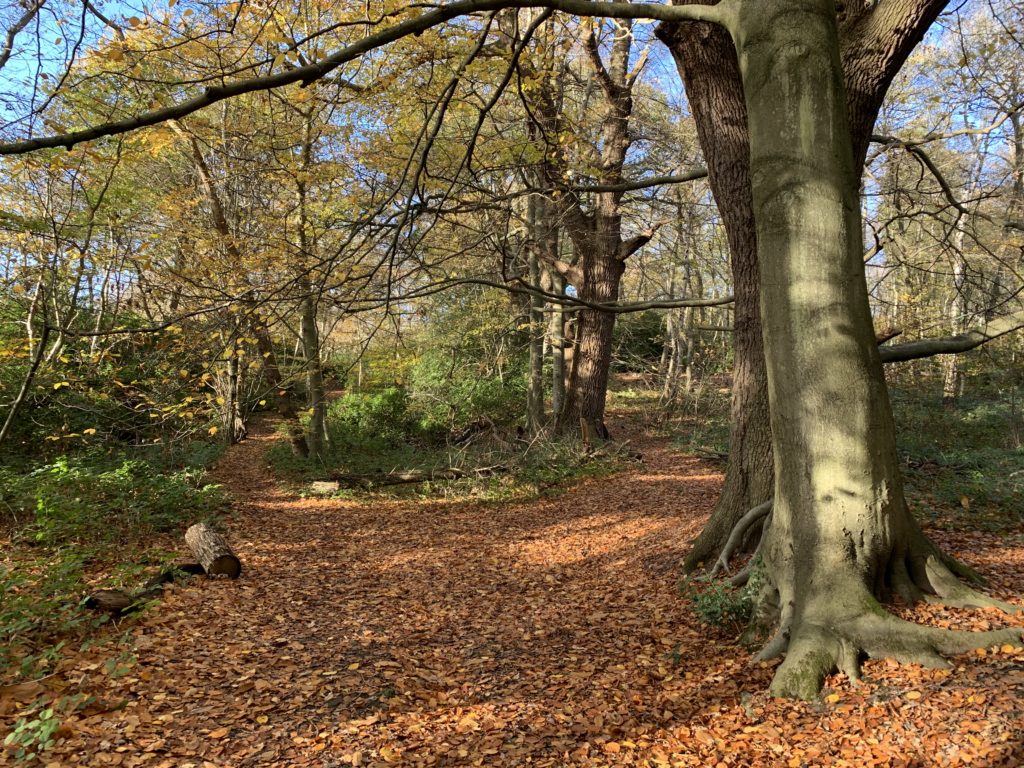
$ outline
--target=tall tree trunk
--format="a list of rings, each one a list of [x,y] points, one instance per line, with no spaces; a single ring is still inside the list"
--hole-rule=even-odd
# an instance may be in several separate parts
[[[550,326],[549,333],[551,344],[552,368],[552,381],[551,396],[553,417],[557,422],[564,404],[566,385],[566,352],[565,313],[561,304],[552,304],[551,309]],[[560,275],[552,271],[552,293],[560,296],[564,295],[565,287],[565,279]]]
[[[245,436],[245,428],[240,399],[240,364],[235,340],[231,340],[230,356],[227,363],[227,396],[222,417],[225,439],[229,446],[237,443]]]
[[[711,561],[727,542],[729,533],[745,512],[769,497],[773,480],[766,377],[759,314],[758,244],[750,200],[750,173],[747,116],[734,45],[724,29],[701,22],[659,25],[656,35],[669,47],[683,79],[709,170],[709,182],[725,226],[730,247],[735,299],[734,364],[729,455],[722,494],[711,517],[686,558],[684,565],[689,571]],[[841,62],[848,112],[855,182],[858,186],[874,124],[890,82],[948,0],[896,0],[882,4],[847,4],[840,9]],[[677,4],[703,4],[698,0],[677,0]]]
[[[760,315],[758,254],[751,198],[747,117],[735,51],[727,31],[706,22],[659,26],[658,34],[672,52],[684,82],[709,171],[709,182],[724,224],[729,245],[734,287],[734,359],[729,446],[724,485],[715,510],[685,559],[684,567],[691,571],[710,561],[722,550],[732,530],[744,513],[771,497],[773,471],[768,406],[767,375],[764,362]]]
[[[617,301],[626,260],[653,237],[653,230],[622,240],[621,191],[597,193],[594,211],[584,214],[575,193],[561,195],[562,212],[578,258],[575,285],[581,298],[594,302],[606,303]],[[630,70],[632,25],[625,20],[617,22],[607,65],[603,59],[593,27],[584,42],[594,73],[594,78],[604,97],[604,111],[602,115],[598,183],[612,185],[622,183],[626,156],[632,143],[629,127],[633,109],[632,88],[643,66],[643,59]],[[576,334],[576,340],[565,403],[556,425],[560,431],[582,427],[586,432],[607,439],[608,433],[604,416],[612,354],[612,339],[615,321],[614,313],[585,309],[580,311]]]
[[[776,479],[773,508],[761,547],[761,610],[778,610],[779,632],[763,654],[787,653],[771,685],[775,695],[810,697],[818,694],[824,676],[838,666],[852,676],[857,674],[859,653],[927,663],[944,663],[938,653],[953,653],[1019,636],[1019,632],[961,633],[914,625],[883,612],[877,601],[893,589],[911,600],[927,590],[955,603],[980,604],[992,602],[961,585],[917,526],[906,507],[895,446],[894,424],[873,328],[864,273],[858,182],[846,108],[834,0],[764,0],[740,3],[733,25],[749,118],[753,199],[761,268],[762,310]]]
[[[315,460],[321,459],[327,446],[326,401],[319,330],[317,324],[318,295],[311,278],[312,248],[308,218],[308,189],[306,179],[312,165],[313,153],[313,107],[305,112],[298,110],[303,118],[303,140],[301,146],[299,171],[296,175],[296,198],[298,218],[296,225],[299,256],[299,274],[296,284],[301,294],[301,311],[300,334],[303,351],[308,407],[311,414],[306,434],[306,441],[309,457]]]
[[[307,404],[310,410],[310,418],[306,436],[309,458],[320,459],[323,455],[326,445],[326,398],[320,351],[320,342],[317,321],[317,302],[307,278],[299,283],[300,288],[304,293],[301,303],[301,312],[300,333],[304,358],[307,399]]]
[[[528,321],[529,343],[529,363],[526,413],[527,431],[532,437],[539,434],[544,426],[544,377],[543,373],[544,353],[544,298],[532,294],[529,299],[529,316]],[[544,236],[542,230],[547,225],[541,223],[541,219],[546,217],[547,202],[538,195],[531,195],[528,201],[528,215],[529,241],[527,251],[529,281],[532,288],[541,289],[541,252]]]

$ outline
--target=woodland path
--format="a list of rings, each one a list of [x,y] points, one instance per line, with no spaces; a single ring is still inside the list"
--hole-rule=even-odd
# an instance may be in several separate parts
[[[772,669],[747,666],[749,655],[726,634],[702,625],[677,591],[676,563],[713,504],[721,479],[718,468],[636,434],[645,462],[616,476],[588,480],[561,496],[522,503],[302,499],[278,489],[263,455],[273,437],[266,425],[227,453],[214,472],[236,500],[228,537],[245,565],[239,581],[199,581],[169,591],[162,603],[134,624],[137,663],[115,679],[82,658],[83,685],[98,701],[67,724],[50,765],[189,767],[226,766],[613,766],[1024,765],[1024,649],[959,658],[952,674],[872,661],[865,668],[866,685],[852,690],[843,677],[831,679],[836,692],[816,704],[773,701],[765,692]],[[1024,586],[1024,534],[941,538],[944,545],[993,578],[993,591],[1007,597]],[[1006,621],[999,613],[928,610],[930,621],[978,628]]]

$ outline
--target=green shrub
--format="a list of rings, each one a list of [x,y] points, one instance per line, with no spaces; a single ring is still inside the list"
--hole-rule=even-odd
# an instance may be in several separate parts
[[[470,356],[454,354],[450,351],[427,349],[417,360],[410,373],[410,385],[413,401],[413,409],[422,430],[429,434],[442,434],[471,422],[481,417],[487,417],[496,423],[503,424],[522,420],[525,408],[527,386],[525,360],[522,356],[514,356],[505,361],[508,367],[499,368]]]
[[[393,446],[415,437],[415,421],[409,414],[410,400],[404,387],[389,387],[373,393],[349,393],[329,403],[327,419],[333,438],[349,444]]]
[[[705,623],[728,631],[739,631],[750,622],[753,610],[755,586],[753,582],[741,588],[729,588],[718,579],[702,578],[693,578],[680,581],[680,593],[692,603],[695,613]]]
[[[134,459],[111,459],[82,456],[61,458],[26,475],[0,469],[0,508],[7,510],[15,526],[18,539],[48,546],[68,544],[111,544],[172,530],[186,522],[215,514],[225,502],[219,487],[204,483],[205,472],[196,468],[168,474],[160,473],[150,462]]]

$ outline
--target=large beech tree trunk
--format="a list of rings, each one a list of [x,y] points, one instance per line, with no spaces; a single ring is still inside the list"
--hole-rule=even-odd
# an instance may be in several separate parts
[[[659,25],[657,36],[670,48],[684,83],[709,171],[709,182],[725,226],[730,247],[735,299],[734,368],[729,455],[722,494],[709,521],[695,542],[683,565],[689,570],[712,563],[745,511],[767,499],[773,484],[766,374],[761,338],[757,239],[751,206],[749,145],[746,109],[735,50],[728,33],[721,27],[701,22]],[[838,9],[841,60],[854,164],[853,184],[858,186],[873,126],[892,79],[948,0],[890,0],[883,4],[847,4]],[[677,0],[677,4],[704,4],[697,0]]]
[[[729,22],[738,54],[748,113],[753,207],[759,247],[762,313],[775,464],[774,506],[761,546],[761,615],[775,612],[780,629],[763,654],[787,653],[771,685],[776,695],[811,697],[818,693],[824,676],[837,667],[855,676],[859,653],[941,665],[940,655],[1018,637],[1020,632],[960,633],[913,625],[885,613],[877,603],[893,589],[910,600],[927,591],[961,604],[983,604],[991,601],[960,584],[940,554],[918,529],[906,506],[896,454],[893,419],[872,324],[864,275],[860,210],[833,0],[761,0],[740,3]]]

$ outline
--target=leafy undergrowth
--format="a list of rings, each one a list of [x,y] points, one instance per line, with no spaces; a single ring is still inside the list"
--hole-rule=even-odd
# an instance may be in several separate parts
[[[913,511],[926,527],[954,530],[1008,531],[1024,526],[1024,420],[1019,403],[1008,393],[990,392],[975,399],[965,398],[956,409],[942,408],[936,393],[905,389],[891,391],[899,451],[902,458],[907,497]],[[728,454],[729,391],[711,380],[699,383],[670,410],[660,409],[649,391],[626,389],[613,397],[618,407],[624,403],[645,415],[653,425],[658,414],[657,431],[673,437],[674,445],[684,452],[714,458]]]
[[[394,498],[471,498],[490,501],[507,501],[559,494],[566,486],[585,478],[606,475],[623,468],[629,460],[627,447],[611,443],[594,452],[586,450],[577,437],[558,438],[547,434],[535,441],[518,434],[513,426],[503,426],[482,418],[452,432],[427,428],[413,416],[403,389],[392,388],[373,394],[347,394],[330,403],[328,415],[329,446],[320,461],[295,455],[288,440],[279,440],[268,449],[267,456],[275,472],[298,489],[308,481],[331,478],[332,472],[369,477],[393,472],[459,469],[469,474],[464,478],[403,485],[381,485],[369,488],[375,496]],[[341,489],[338,498],[367,498],[367,489]],[[277,432],[282,438],[290,436],[290,424],[278,424]]]
[[[87,651],[98,655],[96,666],[116,675],[133,652],[126,634],[110,622],[110,617],[84,608],[84,596],[99,588],[120,588],[132,591],[176,554],[167,549],[179,545],[178,535],[186,523],[215,516],[225,503],[220,490],[203,482],[203,472],[195,467],[173,471],[149,461],[98,456],[64,458],[26,473],[0,469],[0,505],[6,511],[8,532],[0,559],[0,719],[11,756],[26,760],[55,739],[63,717],[92,706],[93,700],[65,673],[70,659],[77,663]]]
[[[981,529],[999,531],[1024,525],[1024,437],[1018,405],[1013,399],[994,396],[978,400],[964,399],[955,410],[937,405],[934,397],[927,399],[911,391],[895,391],[893,398],[899,429],[898,435],[899,447],[905,461],[905,477],[910,500],[920,516],[934,527]]]
[[[765,693],[773,667],[754,665],[729,633],[701,621],[677,591],[677,559],[711,508],[721,481],[717,465],[679,455],[660,444],[637,440],[646,462],[613,477],[587,480],[560,497],[500,504],[448,499],[303,499],[277,488],[267,468],[265,450],[275,437],[258,435],[230,451],[217,472],[236,497],[240,514],[230,537],[246,568],[238,582],[210,581],[171,594],[133,629],[138,661],[126,676],[114,677],[87,654],[52,679],[81,681],[80,690],[93,698],[90,708],[67,716],[46,759],[58,765],[185,766],[826,766],[1013,766],[1024,762],[1024,651],[1009,647],[957,658],[954,670],[941,672],[868,661],[863,685],[854,689],[840,675],[830,679],[821,703],[776,702]],[[994,593],[1012,599],[1024,564],[1024,539],[1020,530],[1011,535],[938,533],[942,545],[990,577]],[[934,623],[977,628],[1007,621],[998,613],[943,611],[929,606],[912,615]]]

